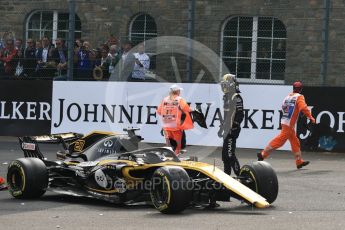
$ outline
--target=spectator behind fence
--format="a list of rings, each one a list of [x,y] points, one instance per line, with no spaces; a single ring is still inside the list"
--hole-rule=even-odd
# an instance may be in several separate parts
[[[132,73],[134,69],[135,61],[136,61],[135,58],[134,54],[131,52],[132,46],[132,45],[131,41],[127,41],[123,44],[122,48],[121,63],[121,74],[120,79],[122,80],[133,81],[132,78]]]
[[[95,80],[108,80],[110,75],[109,71],[109,67],[111,63],[111,58],[112,57],[108,56],[109,50],[108,46],[104,46],[102,50],[101,49],[101,54],[100,58],[97,59],[95,63],[95,67],[93,72],[93,76]],[[97,73],[97,68],[100,68],[102,72],[102,77],[98,76]]]
[[[97,49],[99,52],[99,59],[101,55],[101,50],[105,49],[108,50],[109,50],[109,47],[107,43],[104,43],[100,44],[97,48]]]
[[[23,67],[22,62],[23,64],[23,59],[25,48],[25,46],[23,44],[23,40],[19,38],[18,37],[15,41],[15,47],[17,50],[17,64],[15,74],[15,76],[22,76],[23,72]]]
[[[96,53],[92,50],[89,42],[88,41],[84,41],[83,45],[81,46],[77,52],[77,64],[76,69],[77,67],[75,79],[82,80],[92,80],[92,77],[93,65],[96,55]]]
[[[109,50],[108,57],[110,58],[109,73],[110,75],[114,73],[115,71],[115,67],[120,59],[120,56],[117,45],[112,45]]]
[[[27,46],[24,51],[24,55],[22,60],[23,68],[23,76],[26,77],[35,77],[35,73],[37,64],[36,55],[36,50],[35,46],[36,42],[32,39],[29,38],[27,41]]]
[[[40,39],[41,40],[37,40],[35,44],[35,49],[36,47],[35,52],[35,54],[37,58],[38,50],[42,48],[42,40]]]
[[[15,42],[15,47],[17,50],[21,50],[23,54],[24,52],[23,40],[19,38],[17,38]]]
[[[118,40],[114,35],[110,35],[110,37],[108,39],[107,43],[108,47],[111,47],[113,45],[118,45]]]
[[[54,75],[56,68],[55,62],[51,60],[53,48],[48,37],[43,37],[42,40],[42,47],[38,49],[36,45],[36,52],[37,66],[36,68],[37,72],[37,76],[41,78],[52,78]]]
[[[53,79],[56,80],[67,80],[67,57],[67,50],[64,44],[64,42],[61,38],[57,38],[55,41],[56,48],[52,51],[52,59],[55,63],[56,65],[56,69],[58,73],[58,76]]]
[[[75,42],[75,48],[79,48],[78,49],[82,46],[84,41],[80,39],[76,39]]]
[[[5,47],[0,53],[0,60],[3,66],[4,70],[4,74],[5,78],[9,78],[14,76],[15,71],[18,60],[17,57],[17,49],[15,49],[14,45],[14,41],[10,39],[7,39],[5,43]]]
[[[2,61],[0,59],[0,76],[3,76],[4,74],[4,66]],[[0,56],[3,50],[5,45],[2,39],[0,39]]]
[[[150,66],[150,59],[148,55],[144,52],[145,50],[145,48],[143,44],[139,44],[141,45],[138,45],[138,53],[135,53],[134,55],[136,60],[135,61],[134,72],[133,70],[132,79],[135,80],[145,80],[145,75],[148,70]]]

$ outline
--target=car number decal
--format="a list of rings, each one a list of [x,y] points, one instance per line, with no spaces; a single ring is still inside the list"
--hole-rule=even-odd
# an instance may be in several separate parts
[[[103,169],[100,169],[96,171],[94,175],[95,176],[95,180],[99,186],[103,188],[107,188],[108,183],[107,180],[106,176],[102,170]]]

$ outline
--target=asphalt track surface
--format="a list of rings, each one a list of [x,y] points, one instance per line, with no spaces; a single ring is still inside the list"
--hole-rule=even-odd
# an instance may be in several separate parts
[[[48,192],[41,198],[37,200],[18,200],[11,197],[7,191],[0,191],[0,229],[28,229],[32,230],[41,229],[116,229],[221,229],[256,229],[275,230],[279,229],[298,230],[306,229],[315,230],[345,230],[345,153],[308,152],[303,154],[304,159],[312,161],[310,165],[300,170],[296,170],[291,152],[283,151],[276,151],[268,160],[277,172],[279,183],[279,194],[277,199],[269,209],[256,209],[234,199],[230,202],[218,202],[221,206],[214,210],[196,209],[191,208],[178,215],[163,215],[150,206],[119,206],[98,200],[60,195]],[[0,175],[5,177],[9,161],[23,156],[17,143],[12,138],[2,139],[0,141]],[[220,148],[189,146],[187,155],[197,155],[201,161],[213,163],[216,158],[216,165],[222,169],[222,163],[220,159]],[[237,154],[241,164],[248,163],[256,159],[256,150],[238,149]],[[47,159],[54,159],[54,152],[52,147],[45,148]]]

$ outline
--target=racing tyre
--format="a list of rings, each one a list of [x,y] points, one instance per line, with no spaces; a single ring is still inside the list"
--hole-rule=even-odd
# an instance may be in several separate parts
[[[278,193],[279,188],[278,187],[278,181],[277,176],[271,165],[269,163],[262,161],[257,161],[249,165],[245,165],[241,168],[239,178],[241,178],[241,182],[248,187],[263,197],[271,204],[276,200]]]
[[[21,158],[11,162],[8,168],[7,179],[9,190],[12,196],[16,198],[37,198],[42,196],[46,191],[48,184],[48,174],[46,166],[43,161],[37,158]]]
[[[162,213],[169,214],[178,213],[184,210],[189,204],[191,200],[192,194],[192,183],[190,178],[187,172],[183,168],[176,166],[167,166],[156,169],[151,178],[152,186],[150,193],[151,200],[156,209]]]

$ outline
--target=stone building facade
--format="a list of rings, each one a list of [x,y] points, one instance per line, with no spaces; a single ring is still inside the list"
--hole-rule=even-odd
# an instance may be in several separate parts
[[[242,19],[250,20],[252,33],[248,38],[251,44],[247,44],[251,49],[247,55],[249,72],[248,79],[244,79],[244,82],[255,83],[267,83],[288,84],[296,80],[302,80],[306,85],[345,86],[344,68],[345,52],[345,1],[333,0],[329,8],[329,26],[325,26],[327,9],[324,4],[325,0],[257,0],[253,1],[245,0],[241,1],[223,0],[195,0],[195,7],[190,8],[192,1],[180,0],[78,0],[76,4],[76,13],[80,19],[81,25],[81,37],[95,45],[104,42],[112,33],[123,40],[131,34],[131,26],[134,20],[138,15],[147,14],[155,20],[157,36],[177,36],[188,37],[191,19],[191,8],[194,14],[194,22],[193,39],[208,47],[223,58],[227,49],[237,52],[235,56],[229,58],[237,63],[230,68],[230,72],[238,71],[240,60],[239,55],[240,46],[238,41],[235,48],[226,48],[226,39],[224,32],[227,22],[232,18],[238,18],[239,25]],[[260,40],[254,29],[260,29],[260,20],[272,20],[283,24],[285,28],[284,49],[285,54],[281,61],[282,74],[277,81],[269,77],[262,79],[256,79],[258,69],[255,65],[255,58],[260,56],[258,47],[250,39]],[[49,11],[68,12],[68,1],[46,0],[34,0],[26,1],[14,0],[8,1],[2,0],[0,6],[0,35],[11,30],[15,37],[27,38],[28,20],[33,13],[39,11]],[[172,54],[165,54],[155,59],[155,71],[161,76],[165,76],[167,81],[174,81],[177,65],[182,81],[189,81],[187,67],[188,58],[183,55],[176,55],[175,60],[171,59]],[[196,79],[200,70],[204,68],[203,59],[193,62],[192,82]],[[211,82],[215,79],[210,76],[210,72],[205,69],[205,76],[199,81]],[[271,68],[275,64],[273,55],[265,59],[267,68]],[[328,43],[326,44],[324,33],[328,27]],[[271,37],[271,45],[277,38]],[[241,33],[240,24],[236,32]],[[323,64],[324,60],[328,61],[327,65]],[[325,51],[325,44],[329,45]],[[176,65],[171,64],[176,61]]]

